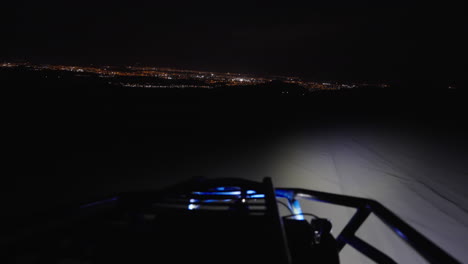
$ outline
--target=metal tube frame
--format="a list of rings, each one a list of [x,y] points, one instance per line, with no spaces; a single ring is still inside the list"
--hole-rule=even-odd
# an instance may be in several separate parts
[[[282,220],[279,215],[276,202],[278,198],[286,198],[290,209],[296,216],[297,220],[304,220],[300,206],[299,199],[303,199],[354,208],[357,210],[337,238],[337,247],[338,253],[348,244],[377,263],[397,263],[394,260],[373,246],[356,236],[356,232],[372,212],[396,234],[430,263],[442,263],[446,264],[461,263],[451,256],[388,209],[378,202],[374,200],[330,193],[298,188],[274,188],[271,178],[266,177],[262,182],[255,182],[247,180],[230,178],[206,180],[202,178],[175,185],[157,192],[151,191],[147,192],[129,193],[129,205],[132,209],[138,203],[158,200],[166,195],[188,193],[187,198],[191,198],[190,192],[199,187],[232,186],[239,186],[243,191],[239,197],[246,197],[245,188],[255,189],[265,194],[265,200],[268,214],[279,230],[278,239],[282,240],[283,262],[288,264],[291,260],[288,251]],[[127,204],[126,194],[120,194],[117,198],[107,199],[100,202],[93,202],[80,207],[82,209],[106,202],[119,200],[121,206]],[[227,196],[210,194],[212,195],[197,195],[198,198],[222,199]]]
[[[374,200],[310,190],[297,188],[277,188],[276,191],[278,197],[288,197],[289,200],[294,200],[300,198],[320,202],[349,207],[358,209],[337,238],[338,248],[340,252],[346,244],[351,246],[377,263],[396,263],[393,259],[371,245],[356,236],[356,232],[371,213],[375,215],[389,227],[394,232],[430,263],[461,263],[454,258],[409,225],[395,214],[378,202]]]

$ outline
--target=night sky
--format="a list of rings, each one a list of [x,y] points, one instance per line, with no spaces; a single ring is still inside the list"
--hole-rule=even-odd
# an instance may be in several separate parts
[[[291,75],[313,80],[357,80],[441,86],[453,85],[460,86],[464,83],[463,72],[466,56],[464,37],[468,31],[465,23],[463,2],[418,3],[409,1],[283,1],[279,2],[227,1],[77,1],[36,1],[24,0],[2,9],[8,14],[2,18],[2,50],[0,60],[23,60],[42,63],[83,64],[137,64],[217,71],[227,71],[247,73]]]

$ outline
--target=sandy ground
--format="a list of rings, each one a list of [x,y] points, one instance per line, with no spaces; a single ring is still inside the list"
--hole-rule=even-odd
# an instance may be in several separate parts
[[[255,117],[250,117],[250,123],[238,123],[226,116],[220,126],[216,115],[207,119],[177,119],[175,114],[166,120],[144,117],[157,114],[135,111],[134,116],[108,121],[106,114],[87,120],[93,114],[83,117],[79,113],[74,116],[57,114],[53,108],[54,118],[41,113],[26,121],[18,120],[13,124],[23,136],[10,137],[15,151],[21,153],[16,159],[10,178],[15,180],[11,188],[5,188],[2,206],[7,219],[37,211],[47,210],[59,204],[86,200],[95,197],[123,191],[161,188],[195,176],[216,177],[238,177],[255,180],[271,176],[276,187],[296,187],[374,199],[380,202],[463,263],[468,263],[466,248],[468,233],[468,197],[465,190],[468,185],[468,154],[466,142],[458,142],[464,135],[453,129],[445,133],[437,133],[428,126],[406,127],[403,122],[396,126],[371,122],[339,122],[334,120],[315,125],[317,119],[280,123],[289,117],[276,120],[270,116],[264,123],[259,112],[258,125]],[[375,217],[370,217],[358,231],[358,235],[386,253],[400,263],[425,263],[422,259]],[[352,209],[303,201],[303,210],[331,219],[334,225],[333,234],[337,236],[353,213]],[[347,245],[341,254],[342,263],[371,263],[368,259]],[[23,116],[27,116],[32,112],[28,109]]]
[[[98,190],[87,187],[70,186],[71,193],[85,192],[89,195],[101,193],[104,189],[110,192],[117,192],[123,190],[156,189],[198,175],[209,177],[240,177],[260,181],[264,176],[272,177],[276,187],[296,187],[374,199],[382,203],[419,231],[462,262],[468,262],[465,247],[468,235],[468,198],[465,191],[467,185],[468,167],[465,150],[448,147],[450,143],[444,144],[419,137],[417,133],[402,134],[398,129],[391,130],[380,128],[356,127],[346,129],[338,128],[316,131],[309,129],[303,129],[269,139],[268,144],[261,141],[255,141],[239,146],[206,145],[206,150],[201,153],[196,150],[203,146],[204,142],[181,149],[181,154],[162,159],[156,155],[151,156],[144,162],[130,162],[122,167],[121,175],[118,181],[105,177],[109,180],[98,183],[102,188]],[[424,263],[426,262],[393,233],[377,217],[371,216],[358,231],[358,235],[391,256],[399,263]],[[337,236],[353,213],[353,209],[304,201],[302,205],[305,212],[310,212],[330,219],[334,223],[333,233]],[[372,263],[366,258],[347,245],[340,255],[344,263]],[[99,174],[106,175],[117,173],[118,168],[99,168]],[[177,163],[166,163],[176,158]],[[157,149],[147,150],[149,154]]]

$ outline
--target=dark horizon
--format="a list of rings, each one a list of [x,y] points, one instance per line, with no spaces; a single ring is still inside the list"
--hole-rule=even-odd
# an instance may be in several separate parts
[[[386,87],[389,89],[406,93],[435,92],[446,90],[453,90],[464,91],[466,87],[466,80],[446,82],[436,79],[428,80],[415,78],[411,79],[390,80],[374,79],[341,79],[313,78],[296,75],[286,75],[279,73],[257,72],[235,71],[228,71],[224,72],[216,69],[195,67],[189,68],[185,68],[172,65],[160,65],[140,63],[111,63],[107,64],[103,63],[79,63],[75,62],[61,63],[54,62],[50,60],[46,60],[41,63],[37,60],[16,59],[0,61],[0,63],[22,64],[33,66],[42,66],[46,65],[55,66],[63,66],[70,67],[74,66],[81,67],[93,67],[97,68],[106,67],[124,68],[129,67],[148,67],[158,69],[184,71],[190,71],[204,73],[210,72],[224,74],[233,74],[241,76],[249,76],[255,78],[269,78],[272,80],[279,80],[283,78],[292,78],[302,81],[300,82],[322,83],[349,84],[355,84],[367,86]]]
[[[268,78],[272,80],[281,80],[284,78],[291,78],[297,80],[311,82],[324,82],[360,84],[367,84],[372,85],[376,84],[381,85],[387,85],[387,83],[383,81],[358,80],[320,79],[312,79],[291,75],[272,74],[255,72],[238,71],[222,72],[224,71],[196,68],[185,68],[167,65],[161,65],[138,63],[131,63],[127,64],[123,63],[115,63],[111,64],[99,63],[67,63],[41,62],[32,60],[18,59],[11,60],[0,61],[0,64],[9,64],[15,67],[26,66],[28,67],[45,66],[81,67],[102,68],[109,67],[119,69],[123,69],[128,67],[143,68],[147,67],[150,68],[166,70],[185,71],[190,71],[204,73],[210,73],[229,74],[257,78]],[[54,71],[58,69],[50,69]]]
[[[2,24],[4,45],[0,60],[25,60],[38,63],[69,64],[141,64],[211,71],[251,73],[255,74],[297,76],[308,80],[373,81],[405,84],[409,87],[414,83],[435,83],[439,86],[464,86],[466,82],[462,68],[466,53],[464,48],[466,27],[462,22],[462,4],[453,3],[435,4],[398,1],[390,3],[374,3],[362,0],[351,2],[337,0],[331,3],[245,3],[241,2],[221,4],[206,2],[192,3],[188,1],[160,2],[141,1],[137,3],[120,2],[106,3],[94,3],[83,1],[72,6],[54,1],[36,2],[26,0],[15,4]]]

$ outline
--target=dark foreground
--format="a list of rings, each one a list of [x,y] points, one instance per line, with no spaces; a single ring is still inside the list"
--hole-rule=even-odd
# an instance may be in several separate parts
[[[159,90],[113,87],[94,80],[53,80],[27,76],[7,78],[3,74],[2,85],[6,107],[4,125],[8,169],[4,168],[2,206],[7,222],[12,223],[33,213],[51,209],[62,204],[85,201],[94,197],[122,191],[159,188],[195,176],[225,177],[225,175],[260,179],[268,173],[280,173],[277,169],[272,172],[261,168],[271,165],[271,156],[285,139],[307,134],[309,138],[318,141],[332,134],[353,130],[359,136],[367,131],[389,135],[394,139],[403,138],[414,138],[426,153],[433,153],[430,160],[440,161],[439,167],[453,163],[462,164],[467,156],[467,142],[463,106],[466,96],[459,90],[449,90],[411,93],[391,90],[363,90],[309,94],[305,96],[285,96],[247,92],[228,94],[202,90]],[[283,175],[278,184],[310,184],[307,180],[293,178],[297,175]],[[465,201],[462,193],[459,200],[448,198],[447,207],[457,204],[457,210],[465,211],[466,205],[458,201]],[[447,239],[445,248],[453,250],[460,260],[464,255]],[[455,178],[456,183],[466,183],[466,179]],[[451,211],[454,218],[463,219],[458,213]],[[2,232],[9,232],[9,225],[3,225]],[[361,190],[371,190],[361,181]],[[356,184],[355,180],[344,186]],[[466,173],[462,167],[460,174]]]
[[[416,134],[426,141],[438,142],[448,148],[462,150],[467,141],[463,108],[465,98],[461,91],[420,92],[410,93],[388,90],[364,90],[314,93],[303,96],[288,96],[242,92],[230,94],[217,93],[206,89],[156,89],[124,88],[111,86],[100,80],[81,78],[63,80],[47,79],[32,73],[21,73],[14,75],[3,73],[2,87],[6,108],[4,113],[7,136],[3,136],[8,146],[10,165],[14,165],[14,169],[5,179],[13,182],[5,185],[12,199],[5,205],[16,213],[27,213],[31,210],[46,208],[51,204],[73,200],[104,191],[102,186],[115,186],[121,180],[151,178],[161,182],[173,182],[172,178],[177,176],[185,178],[202,174],[211,167],[218,167],[228,159],[242,159],[245,154],[270,146],[287,134],[306,130],[323,132],[358,127],[395,130],[403,134]],[[17,205],[28,206],[26,210]]]

